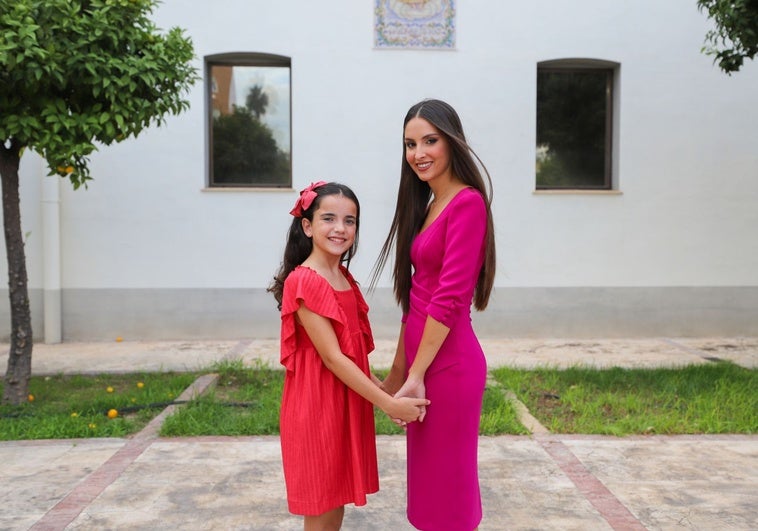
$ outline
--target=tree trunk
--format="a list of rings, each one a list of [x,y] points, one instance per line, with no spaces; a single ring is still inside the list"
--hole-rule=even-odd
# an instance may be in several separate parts
[[[2,180],[2,206],[9,279],[9,292],[11,316],[10,348],[2,398],[2,403],[19,404],[28,399],[28,386],[31,375],[31,365],[33,341],[29,300],[28,295],[24,243],[22,238],[19,195],[19,178],[18,174],[21,144],[12,139],[9,146],[0,145],[0,176]]]

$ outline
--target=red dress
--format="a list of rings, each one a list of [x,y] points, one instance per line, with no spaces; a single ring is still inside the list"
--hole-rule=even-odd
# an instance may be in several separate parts
[[[367,315],[368,307],[354,279],[343,266],[342,270],[352,289],[342,291],[334,290],[327,280],[310,268],[299,266],[285,279],[281,315],[281,362],[286,369],[280,419],[282,457],[289,509],[294,514],[317,515],[346,504],[366,505],[366,494],[378,492],[378,476],[373,408],[371,403],[350,389],[325,366],[305,330],[294,318],[301,301],[310,310],[329,319],[333,326],[341,349],[366,375],[370,374],[368,354],[375,348]]]

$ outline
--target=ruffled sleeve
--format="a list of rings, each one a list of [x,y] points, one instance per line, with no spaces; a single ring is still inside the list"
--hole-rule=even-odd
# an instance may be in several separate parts
[[[284,284],[281,315],[281,329],[280,362],[288,370],[294,370],[294,355],[298,348],[297,326],[295,316],[302,303],[310,310],[330,320],[343,353],[352,357],[356,355],[351,346],[351,335],[346,314],[338,301],[336,293],[327,280],[313,270],[306,267],[298,267],[289,274]],[[367,315],[368,308],[355,282],[348,272],[347,277],[355,293],[358,304],[361,329],[364,345],[368,342],[373,350],[373,341]]]

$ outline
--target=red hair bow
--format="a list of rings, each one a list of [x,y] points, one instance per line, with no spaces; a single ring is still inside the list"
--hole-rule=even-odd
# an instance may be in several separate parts
[[[317,181],[319,182],[312,183],[301,191],[299,196],[293,208],[290,212],[291,215],[298,218],[303,216],[303,212],[309,208],[317,196],[315,189],[327,183],[324,181]]]

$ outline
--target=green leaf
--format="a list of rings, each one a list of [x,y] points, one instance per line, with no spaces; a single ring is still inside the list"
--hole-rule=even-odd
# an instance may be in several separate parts
[[[87,2],[20,0],[13,2],[3,0],[0,4],[0,101],[4,102],[0,120],[2,138],[22,137],[55,168],[63,161],[74,161],[75,172],[69,178],[76,189],[90,179],[87,158],[94,149],[94,142],[99,138],[108,143],[131,135],[136,136],[147,126],[163,124],[165,115],[187,109],[186,93],[199,76],[190,62],[194,59],[191,40],[175,29],[163,35],[149,17],[157,4],[156,0],[91,0]]]

